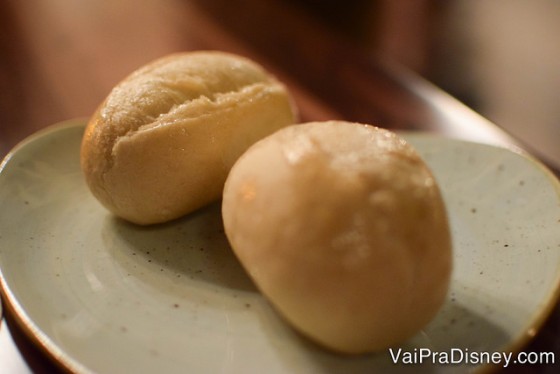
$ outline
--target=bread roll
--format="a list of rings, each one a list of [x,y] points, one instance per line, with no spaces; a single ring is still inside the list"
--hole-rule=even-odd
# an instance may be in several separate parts
[[[381,350],[411,337],[432,319],[444,301],[450,280],[451,266],[451,242],[445,206],[434,178],[423,161],[411,146],[395,134],[372,126],[342,122],[318,122],[291,126],[278,131],[250,147],[232,168],[225,185],[222,209],[225,231],[235,253],[258,287],[285,319],[306,336],[326,347],[343,353],[360,353]]]
[[[224,182],[232,164],[252,143],[278,129],[294,122],[294,109],[286,88],[260,66],[242,57],[225,53],[201,51],[171,55],[155,61],[134,72],[115,87],[89,121],[82,143],[81,162],[88,186],[100,202],[116,215],[138,224],[150,224],[164,222],[181,216],[220,198]]]

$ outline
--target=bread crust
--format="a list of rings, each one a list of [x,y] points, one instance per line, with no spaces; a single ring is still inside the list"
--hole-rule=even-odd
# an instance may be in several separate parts
[[[144,225],[165,222],[186,214],[220,198],[227,173],[235,161],[250,144],[280,128],[295,122],[295,109],[286,87],[256,63],[240,56],[214,51],[197,51],[170,55],[157,60],[132,73],[115,87],[90,119],[82,142],[81,164],[88,185],[95,196],[105,207],[118,216],[135,223]]]
[[[416,333],[432,319],[443,303],[448,289],[452,265],[451,238],[444,202],[434,177],[414,149],[394,133],[367,125],[336,121],[289,126],[256,143],[234,165],[225,184],[222,209],[225,230],[234,251],[259,288],[288,322],[302,333],[325,347],[344,353],[360,353],[380,350],[401,342]]]

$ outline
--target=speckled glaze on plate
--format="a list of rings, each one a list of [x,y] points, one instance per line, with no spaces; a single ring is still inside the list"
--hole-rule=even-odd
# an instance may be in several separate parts
[[[0,173],[0,254],[1,284],[6,304],[31,338],[63,367],[75,372],[194,373],[204,372],[245,373],[355,373],[417,371],[424,368],[437,372],[461,372],[474,366],[419,364],[393,364],[389,352],[349,358],[327,353],[292,331],[274,312],[252,284],[230,250],[222,229],[219,203],[170,224],[141,228],[114,218],[103,209],[86,189],[79,166],[79,150],[84,121],[72,121],[44,130],[25,141],[5,158]],[[451,290],[446,304],[428,327],[400,348],[410,353],[423,347],[442,353],[459,348],[475,351],[497,352],[521,349],[542,323],[558,298],[560,263],[560,201],[558,183],[541,165],[524,155],[501,148],[412,133],[403,135],[421,152],[440,182],[449,212],[454,239],[455,267]]]

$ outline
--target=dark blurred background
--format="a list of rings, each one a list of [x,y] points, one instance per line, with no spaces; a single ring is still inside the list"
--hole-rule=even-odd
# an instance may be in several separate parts
[[[560,163],[560,0],[388,0],[384,1],[366,0],[337,1],[333,0],[288,0],[299,5],[345,36],[371,50],[372,54],[393,59],[417,72],[530,146],[534,146],[541,157]]]
[[[19,134],[9,127],[17,123],[28,124],[35,128],[71,117],[89,115],[106,90],[140,64],[173,50],[199,43],[189,39],[189,30],[204,25],[205,20],[192,18],[193,8],[207,9],[217,14],[219,8],[238,9],[244,21],[252,22],[251,13],[254,7],[275,9],[281,4],[306,14],[366,51],[374,58],[397,61],[426,78],[527,144],[539,156],[560,166],[560,42],[560,0],[264,0],[260,1],[202,0],[87,0],[36,0],[32,1],[0,0],[0,126],[6,139],[0,139],[0,148],[5,152]],[[63,76],[54,74],[71,52],[73,59],[80,58]],[[20,111],[21,101],[27,101],[28,110]],[[124,24],[129,34],[118,34]],[[82,73],[93,70],[95,75]],[[60,100],[66,96],[75,100]]]

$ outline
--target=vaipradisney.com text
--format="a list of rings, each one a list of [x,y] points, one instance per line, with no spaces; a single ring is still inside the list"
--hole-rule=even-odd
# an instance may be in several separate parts
[[[391,360],[395,364],[414,365],[427,363],[437,365],[474,365],[487,364],[500,365],[505,368],[511,365],[523,364],[556,364],[555,352],[520,352],[516,353],[510,352],[494,352],[472,351],[467,348],[452,348],[446,351],[437,351],[427,348],[415,348],[411,350],[405,350],[401,348],[390,348],[389,352]]]

